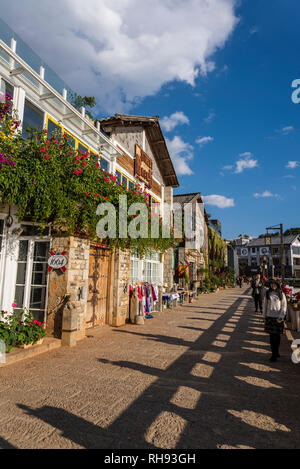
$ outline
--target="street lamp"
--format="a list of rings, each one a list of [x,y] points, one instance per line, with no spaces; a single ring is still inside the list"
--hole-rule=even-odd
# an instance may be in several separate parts
[[[267,232],[265,236],[265,241],[266,245],[271,245],[271,236],[269,232],[270,231],[276,231],[281,234],[280,235],[280,246],[281,266],[281,278],[282,284],[284,283],[285,275],[284,254],[284,248],[283,227],[283,223],[278,225],[266,228]]]

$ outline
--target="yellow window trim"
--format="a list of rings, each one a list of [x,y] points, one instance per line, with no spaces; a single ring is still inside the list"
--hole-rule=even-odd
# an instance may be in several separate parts
[[[48,128],[48,124],[49,120],[62,129],[62,134],[66,133],[68,135],[74,139],[75,141],[75,150],[78,150],[78,145],[79,143],[84,147],[86,148],[88,152],[92,153],[94,155],[99,157],[99,159],[102,159],[101,155],[99,155],[99,153],[87,145],[80,140],[69,131],[63,127],[63,125],[58,122],[48,114],[46,114],[46,131]]]

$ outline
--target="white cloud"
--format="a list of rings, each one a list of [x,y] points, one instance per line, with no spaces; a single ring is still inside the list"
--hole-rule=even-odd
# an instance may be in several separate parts
[[[300,163],[297,161],[289,161],[286,167],[286,168],[291,169],[295,169],[300,166]]]
[[[165,116],[165,117],[161,119],[160,123],[162,128],[167,132],[169,132],[175,129],[178,125],[189,124],[189,120],[187,116],[182,112],[177,112],[173,113],[170,117]]]
[[[283,135],[287,135],[295,130],[296,129],[292,126],[286,126],[282,128],[279,132],[280,133]]]
[[[214,111],[210,111],[207,117],[203,119],[204,123],[207,124],[211,123],[214,119],[215,117],[215,113]]]
[[[127,110],[142,98],[156,94],[164,84],[174,81],[180,81],[193,86],[199,74],[206,75],[215,67],[213,60],[214,53],[224,46],[233,31],[238,20],[235,14],[236,0],[146,0],[59,0],[59,7],[53,8],[53,0],[16,0],[12,2],[0,0],[0,4],[3,18],[75,91],[85,95],[95,95],[100,108],[108,112],[119,112]]]
[[[258,166],[258,160],[255,160],[250,152],[247,152],[240,154],[240,158],[236,163],[236,168],[235,173],[238,174],[242,173],[245,169],[252,169]]]
[[[228,171],[226,170],[231,170],[235,167],[232,165],[227,165],[222,168],[222,169]]]
[[[202,197],[204,204],[214,206],[216,206],[221,209],[226,208],[234,207],[235,205],[234,199],[225,197],[220,195],[207,195],[209,196],[204,196]]]
[[[275,198],[279,199],[281,197],[277,194],[274,194],[269,191],[270,190],[266,190],[262,193],[255,193],[254,196],[256,198]]]
[[[258,33],[259,30],[258,26],[254,26],[249,30],[251,31],[249,31],[251,35]]]
[[[196,142],[200,147],[201,148],[206,144],[211,142],[214,141],[214,138],[209,136],[205,137],[199,137],[196,141]]]
[[[192,160],[194,155],[193,154],[193,150],[194,150],[193,146],[188,143],[183,141],[180,136],[175,136],[172,140],[166,139],[166,141],[171,158],[175,168],[177,175],[192,175],[193,173],[192,169],[189,166],[188,162]]]

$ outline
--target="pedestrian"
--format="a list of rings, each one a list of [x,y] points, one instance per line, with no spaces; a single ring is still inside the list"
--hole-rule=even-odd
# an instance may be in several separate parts
[[[240,276],[238,276],[236,280],[237,286],[239,286],[241,289],[242,285],[242,281]]]
[[[255,312],[258,312],[258,307],[262,315],[263,311],[263,306],[264,292],[265,286],[264,288],[264,283],[261,277],[261,274],[258,273],[253,279],[251,283],[252,293],[252,297],[254,298],[255,306]]]
[[[265,331],[270,334],[270,343],[272,354],[270,361],[275,362],[280,357],[279,350],[281,339],[281,334],[283,334],[284,328],[284,319],[286,314],[287,308],[287,303],[286,298],[280,287],[279,283],[273,280],[271,280],[269,289],[267,290],[265,300],[264,309],[265,327]]]

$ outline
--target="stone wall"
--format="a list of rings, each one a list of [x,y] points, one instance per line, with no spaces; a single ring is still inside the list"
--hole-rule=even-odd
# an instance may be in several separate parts
[[[48,322],[47,331],[58,337],[61,335],[63,345],[76,345],[76,341],[85,338],[85,328],[89,264],[89,252],[90,244],[88,240],[71,237],[69,238],[54,238],[52,244],[52,251],[61,253],[65,251],[68,259],[67,271],[63,273],[60,271],[53,270],[49,275],[48,306],[48,313],[49,317]]]

